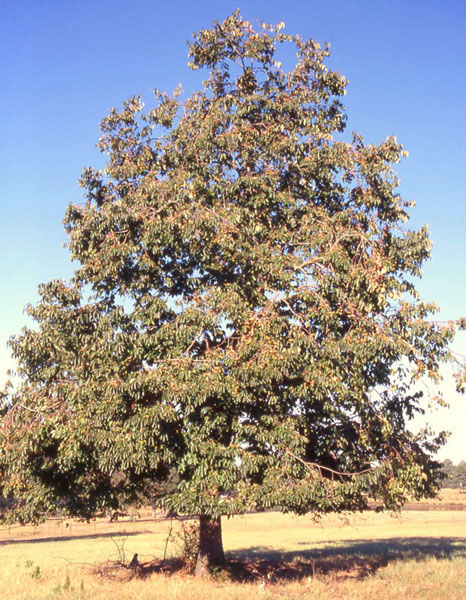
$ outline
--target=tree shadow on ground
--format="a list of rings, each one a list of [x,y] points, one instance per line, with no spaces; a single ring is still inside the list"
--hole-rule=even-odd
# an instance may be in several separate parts
[[[0,540],[0,546],[22,544],[34,544],[50,542],[70,541],[73,540],[107,538],[128,537],[140,535],[147,532],[141,531],[130,532],[123,530],[121,531],[117,531],[105,533],[101,533],[70,535],[61,535],[33,538],[29,537],[22,539],[18,539]]]
[[[459,556],[466,556],[466,542],[465,538],[445,537],[413,537],[411,538],[392,538],[373,540],[348,540],[338,545],[321,545],[315,548],[305,548],[301,551],[279,551],[260,546],[241,549],[229,554],[227,558],[227,565],[222,571],[224,577],[237,582],[265,581],[277,583],[300,579],[317,575],[331,575],[338,579],[361,579],[374,573],[381,568],[396,560],[412,560],[421,561],[431,557],[446,559]],[[177,572],[189,572],[190,564],[180,559],[164,559],[141,564],[127,576],[145,578],[155,572],[169,574]]]
[[[235,552],[232,562],[236,562],[246,570],[246,580],[249,572],[256,577],[277,580],[287,580],[322,574],[330,574],[344,578],[363,578],[396,560],[423,560],[429,557],[446,558],[457,556],[466,556],[466,542],[464,538],[446,537],[413,537],[411,538],[390,538],[374,540],[349,540],[337,545],[321,545],[315,548],[305,548],[301,551],[277,551],[262,547],[245,548]],[[238,575],[242,576],[240,567]]]

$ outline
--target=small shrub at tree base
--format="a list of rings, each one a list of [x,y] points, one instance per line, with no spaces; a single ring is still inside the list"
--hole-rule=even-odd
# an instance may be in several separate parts
[[[199,550],[199,544],[200,540],[198,523],[194,523],[182,523],[180,530],[175,534],[174,539],[180,558],[185,560],[194,567]]]

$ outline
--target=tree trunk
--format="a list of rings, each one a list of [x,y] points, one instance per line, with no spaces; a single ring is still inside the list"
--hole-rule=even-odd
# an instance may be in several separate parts
[[[199,550],[196,563],[195,575],[200,577],[209,575],[213,566],[222,566],[225,562],[225,556],[223,548],[221,522],[221,517],[211,518],[202,514],[200,517],[200,537]]]

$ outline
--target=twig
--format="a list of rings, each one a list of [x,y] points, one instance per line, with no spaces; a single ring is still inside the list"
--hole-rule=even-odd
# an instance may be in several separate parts
[[[165,543],[163,558],[163,560],[165,560],[169,541],[172,539],[173,521],[173,519],[170,519],[170,527]]]

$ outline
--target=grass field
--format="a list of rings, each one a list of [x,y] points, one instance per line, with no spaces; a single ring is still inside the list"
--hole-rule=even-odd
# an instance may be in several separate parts
[[[4,598],[18,599],[135,600],[194,599],[211,600],[260,598],[319,599],[384,599],[461,600],[466,597],[466,510],[461,510],[466,496],[446,491],[442,500],[429,503],[429,510],[409,510],[397,515],[365,513],[344,518],[336,516],[326,517],[318,524],[310,518],[274,513],[255,514],[223,520],[224,543],[230,562],[229,570],[218,572],[210,581],[198,581],[181,569],[173,571],[174,562],[162,562],[171,521],[151,519],[149,514],[142,514],[136,521],[127,518],[113,524],[101,519],[89,524],[51,520],[37,528],[16,526],[0,530],[0,589]],[[115,567],[115,561],[122,559],[127,564],[135,552],[146,568],[137,572]],[[179,550],[175,541],[170,541],[166,547],[167,556],[175,556]],[[181,524],[173,522],[174,531]]]

